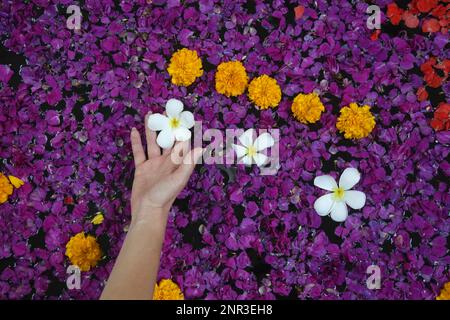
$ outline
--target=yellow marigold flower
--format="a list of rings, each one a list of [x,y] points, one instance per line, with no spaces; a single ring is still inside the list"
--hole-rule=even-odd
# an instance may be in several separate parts
[[[171,75],[173,84],[183,86],[189,86],[194,82],[196,78],[202,76],[203,73],[201,60],[198,56],[196,51],[184,48],[179,50],[172,55],[168,68],[168,73]]]
[[[371,132],[375,126],[375,119],[370,111],[370,107],[366,105],[359,107],[356,103],[352,103],[348,106],[344,107],[340,110],[340,115],[338,118],[336,126],[339,131],[344,133],[344,137],[348,139],[360,139],[368,136]]]
[[[258,107],[262,109],[266,109],[269,107],[275,108],[278,105],[281,99],[281,90],[276,80],[266,75],[263,75],[253,79],[249,85],[249,97]]]
[[[88,271],[97,264],[101,257],[101,252],[100,247],[96,240],[93,236],[89,235],[85,236],[84,232],[80,232],[71,238],[66,245],[66,250],[65,254],[69,259],[72,264],[78,266],[81,271]]]
[[[171,280],[169,279],[164,279],[160,281],[159,286],[157,283],[155,286],[153,297],[154,300],[184,300],[184,296],[181,290],[178,285]]]
[[[104,217],[102,213],[100,212],[99,211],[91,221],[92,224],[97,225],[101,224],[104,220]]]
[[[243,94],[247,86],[248,82],[248,78],[244,65],[239,61],[232,61],[219,64],[215,77],[215,87],[218,92],[227,96],[228,97],[233,96],[237,96]]]
[[[8,176],[8,177],[11,183],[15,188],[20,188],[23,184],[24,186],[24,181],[21,180],[21,179],[11,175]]]
[[[300,122],[305,123],[303,124],[313,123],[317,122],[320,118],[323,111],[326,109],[320,100],[319,96],[315,93],[311,93],[309,94],[298,94],[294,99],[291,109],[293,113],[295,118]]]
[[[436,300],[450,300],[450,282],[447,282],[442,289],[440,295],[436,297]]]
[[[12,194],[13,190],[13,187],[7,177],[1,173],[0,174],[0,204],[1,204],[7,201],[8,197]]]

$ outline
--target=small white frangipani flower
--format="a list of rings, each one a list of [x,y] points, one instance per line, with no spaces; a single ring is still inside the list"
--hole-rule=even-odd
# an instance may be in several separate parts
[[[189,129],[193,127],[195,123],[193,114],[188,111],[183,111],[183,103],[176,99],[169,99],[166,104],[166,116],[158,113],[152,114],[148,117],[147,125],[151,131],[160,131],[156,141],[159,146],[164,149],[171,148],[174,144],[175,141],[188,141],[191,137],[191,132]]]
[[[354,209],[361,209],[365,204],[366,200],[366,196],[362,191],[349,190],[359,182],[360,178],[360,174],[356,168],[346,168],[340,177],[338,186],[334,178],[329,175],[318,176],[314,180],[314,185],[322,189],[333,192],[319,197],[314,204],[314,208],[320,216],[325,216],[329,214],[334,221],[339,222],[345,221],[348,215],[348,210],[347,205]]]
[[[274,144],[274,140],[272,136],[268,133],[264,133],[260,135],[253,141],[253,137],[254,129],[247,129],[238,139],[242,145],[233,144],[233,148],[235,151],[238,159],[241,159],[244,164],[248,166],[252,165],[252,163],[256,163],[260,167],[264,165],[269,158],[264,154],[259,152],[262,151],[273,146]]]

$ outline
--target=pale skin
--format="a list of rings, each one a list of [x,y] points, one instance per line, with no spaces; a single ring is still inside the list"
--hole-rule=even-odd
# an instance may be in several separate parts
[[[135,171],[131,197],[131,222],[129,230],[100,299],[152,299],[158,271],[161,251],[164,238],[169,210],[180,191],[184,188],[197,162],[202,154],[202,149],[197,148],[190,151],[178,151],[180,146],[187,147],[190,141],[180,143],[172,148],[161,151],[156,142],[157,133],[149,130],[145,124],[146,130],[147,154],[144,149],[139,132],[133,127],[130,135],[135,167]],[[177,163],[173,161],[175,154],[182,160]],[[148,113],[145,120],[147,124]]]

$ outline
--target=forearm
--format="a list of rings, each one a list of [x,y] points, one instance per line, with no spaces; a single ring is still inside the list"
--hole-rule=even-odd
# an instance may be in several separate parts
[[[132,223],[129,230],[123,245],[101,297],[101,299],[150,299],[152,298],[158,270],[161,251],[167,221],[166,214],[159,212],[151,215],[156,218],[151,221],[137,221]]]

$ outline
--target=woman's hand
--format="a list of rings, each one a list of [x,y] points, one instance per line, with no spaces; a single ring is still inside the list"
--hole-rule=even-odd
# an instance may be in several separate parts
[[[134,127],[131,132],[131,141],[135,166],[135,172],[131,198],[132,224],[133,225],[139,222],[151,222],[155,219],[167,219],[167,214],[172,204],[179,193],[185,186],[198,160],[202,154],[202,149],[198,148],[190,151],[190,141],[178,143],[172,148],[161,151],[156,142],[157,133],[149,129],[147,125],[147,120],[150,113],[145,117],[145,128],[147,147],[147,155],[144,150],[139,133]]]
[[[178,194],[185,186],[198,160],[202,154],[202,149],[200,148],[189,151],[190,141],[177,144],[172,148],[164,150],[161,155],[160,147],[156,144],[156,133],[150,131],[147,127],[148,113],[145,120],[147,147],[147,155],[144,150],[139,133],[134,127],[131,132],[131,142],[136,167],[131,198],[132,222],[118,257],[100,299],[151,299],[153,295],[167,220],[167,215],[172,204]]]

